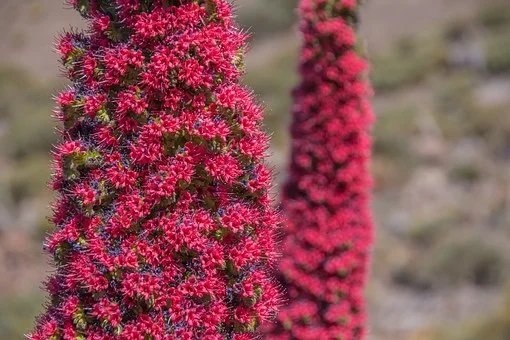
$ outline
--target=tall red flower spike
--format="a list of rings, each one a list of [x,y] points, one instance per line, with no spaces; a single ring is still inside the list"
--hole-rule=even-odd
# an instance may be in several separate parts
[[[46,247],[56,262],[56,271],[46,284],[51,298],[30,339],[35,340],[60,339],[250,339],[261,323],[275,316],[280,295],[267,270],[274,257],[274,234],[279,222],[277,214],[271,209],[268,194],[271,173],[263,164],[268,137],[261,131],[262,113],[249,90],[240,85],[246,37],[234,23],[229,2],[225,0],[71,0],[71,4],[91,23],[87,33],[67,33],[60,39],[58,49],[72,86],[58,96],[57,117],[63,122],[62,143],[55,149],[55,172],[53,186],[60,194],[54,208],[53,222],[58,229],[46,240]]]
[[[339,339],[344,340],[363,339],[365,330],[365,310],[363,292],[372,238],[372,221],[369,209],[371,178],[367,169],[370,156],[371,142],[369,131],[373,121],[373,115],[368,101],[371,90],[366,79],[367,64],[355,51],[355,29],[357,24],[359,4],[354,0],[302,0],[300,5],[301,27],[304,40],[300,63],[302,81],[294,93],[294,108],[292,130],[292,159],[289,178],[284,191],[284,208],[287,218],[283,257],[280,267],[283,282],[287,285],[289,305],[280,312],[277,325],[269,333],[271,339]]]

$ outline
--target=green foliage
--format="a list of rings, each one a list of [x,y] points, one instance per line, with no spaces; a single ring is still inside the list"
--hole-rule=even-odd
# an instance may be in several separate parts
[[[2,339],[22,339],[24,335],[33,327],[33,318],[42,312],[43,294],[38,292],[27,294],[19,294],[9,297],[0,300],[0,333]]]
[[[463,323],[454,327],[451,331],[443,331],[436,339],[441,340],[506,340],[510,339],[510,289],[507,294],[506,298],[502,299],[500,307],[487,316],[481,319]]]
[[[479,87],[481,82],[479,77],[477,78],[475,73],[467,71],[457,71],[445,77],[440,78],[434,87],[436,92],[435,96],[435,117],[438,122],[445,137],[452,141],[458,141],[466,138],[466,137],[482,139],[492,154],[497,155],[503,154],[508,144],[508,136],[510,133],[510,118],[505,105],[495,104],[481,103],[478,98],[476,91]]]
[[[372,173],[375,178],[379,190],[398,187],[411,174],[416,164],[417,159],[416,155],[412,151],[411,144],[402,141],[411,140],[416,132],[416,126],[415,122],[419,113],[416,107],[404,103],[400,103],[395,106],[380,111],[378,116],[374,131],[374,160],[372,166]]]
[[[379,91],[384,91],[393,90],[406,85],[414,84],[423,80],[433,71],[444,64],[445,58],[445,49],[444,42],[440,39],[434,36],[418,38],[410,38],[402,39],[395,47],[385,54],[381,55],[376,55],[372,57],[373,66],[372,81],[375,88]]]
[[[490,72],[497,73],[510,71],[510,7],[507,0],[494,0],[496,1],[489,2],[481,8],[478,14],[478,21],[485,27],[487,36],[488,36],[486,49],[487,67]]]
[[[0,133],[0,143],[2,143],[3,149],[10,156],[18,159],[36,153],[48,153],[52,144],[56,139],[53,129],[55,123],[50,117],[53,104],[51,100],[51,90],[47,87],[38,84],[25,73],[22,71],[5,67],[0,67],[0,124],[6,125],[6,132],[2,136]]]
[[[483,175],[483,171],[480,168],[478,164],[474,164],[467,162],[459,164],[455,164],[450,170],[449,175],[452,180],[467,183],[473,183],[481,179]]]
[[[434,95],[435,104],[434,111],[438,113],[435,118],[437,119],[446,138],[451,139],[458,139],[473,133],[474,123],[468,118],[478,113],[476,103],[474,99],[474,91],[476,83],[476,75],[468,71],[456,71],[444,77],[439,78],[433,87],[435,92]]]
[[[280,32],[288,30],[296,20],[295,10],[298,2],[297,0],[279,0],[277,4],[272,0],[259,0],[255,1],[245,0],[240,2],[240,6],[243,6],[243,10],[239,14],[239,21],[242,27],[244,27],[254,34],[255,39],[262,38]]]
[[[481,239],[482,235],[474,237],[464,240],[456,238],[448,241],[441,245],[442,251],[434,254],[426,269],[431,274],[440,278],[439,280],[449,284],[456,284],[462,282],[467,282],[482,286],[502,283],[508,263],[499,249],[491,242]]]
[[[36,197],[42,195],[47,195],[46,185],[50,176],[50,170],[49,151],[56,138],[54,131],[55,122],[50,118],[52,105],[50,88],[38,83],[27,74],[21,70],[5,67],[0,67],[0,126],[5,127],[0,135],[1,151],[11,160],[6,164],[2,164],[2,173],[0,180],[3,189],[1,200],[13,204],[14,207],[27,197]]]
[[[449,225],[449,221],[445,219],[443,220],[433,220],[431,219],[418,224],[409,230],[408,236],[414,244],[419,247],[427,248],[432,246],[442,239],[447,232]]]
[[[375,126],[374,135],[375,135],[374,148],[374,153],[395,159],[403,157],[411,157],[410,147],[408,143],[402,143],[402,141],[412,137],[416,131],[415,121],[419,113],[416,107],[405,105],[388,109],[380,113],[378,117],[378,122]]]
[[[492,29],[496,29],[506,25],[510,24],[510,7],[507,0],[501,0],[495,2],[484,5],[480,10],[478,14],[478,20],[487,28]]]
[[[279,47],[278,51],[270,56],[265,62],[250,66],[245,78],[246,83],[260,96],[260,98],[267,108],[266,115],[266,126],[273,132],[278,132],[272,139],[272,144],[280,146],[287,140],[286,133],[290,109],[292,100],[291,95],[291,91],[298,81],[296,70],[297,66],[298,45],[297,41],[288,41],[287,43]]]
[[[42,107],[35,107],[32,109],[28,109],[25,113],[20,112],[11,118],[8,124],[9,128],[4,138],[5,142],[3,145],[6,147],[8,153],[17,159],[29,156],[34,153],[48,153],[56,139],[54,132],[55,123],[49,117],[51,110],[47,104]]]
[[[477,327],[469,334],[456,338],[459,340],[477,340],[481,339],[488,340],[506,340],[510,338],[510,315],[508,311],[504,314],[502,313],[496,315],[494,319],[488,320],[481,325]]]
[[[46,155],[39,155],[35,154],[28,158],[19,161],[14,164],[11,170],[6,173],[6,177],[3,179],[9,191],[11,202],[16,205],[28,197],[36,197],[45,194],[49,194],[47,187],[50,177],[50,164]]]
[[[503,282],[507,274],[505,270],[510,264],[502,249],[481,235],[470,235],[466,237],[460,237],[456,235],[449,235],[435,243],[432,247],[427,248],[426,256],[416,256],[393,275],[396,283],[419,289],[433,289],[445,286],[454,287],[464,284],[469,284],[481,286],[494,286]],[[441,230],[424,230],[430,235],[425,235],[425,240],[429,242],[431,236],[437,238],[437,234]],[[426,228],[447,228],[448,226],[436,226],[430,225]],[[421,242],[424,235],[422,230],[420,236],[416,239]]]
[[[507,26],[498,30],[491,35],[488,40],[487,53],[487,67],[490,72],[497,73],[510,71],[510,20]]]

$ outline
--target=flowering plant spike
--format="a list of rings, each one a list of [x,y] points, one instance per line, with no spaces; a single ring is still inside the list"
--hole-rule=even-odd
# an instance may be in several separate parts
[[[48,237],[45,246],[54,259],[57,268],[46,284],[51,298],[30,339],[36,340],[59,339],[250,339],[262,322],[275,316],[280,297],[278,289],[267,273],[275,255],[274,234],[280,221],[276,213],[270,207],[269,190],[271,174],[263,163],[268,140],[261,127],[262,113],[251,92],[240,85],[246,37],[233,21],[231,3],[223,0],[71,0],[70,2],[90,24],[89,31],[65,33],[57,47],[72,86],[58,95],[56,115],[63,123],[62,141],[54,151],[55,171],[52,187],[59,192],[52,219],[57,231]]]
[[[355,0],[302,0],[300,4],[301,28],[304,39],[300,63],[301,83],[294,93],[294,102],[292,132],[292,158],[289,177],[284,190],[283,207],[287,217],[286,234],[280,272],[288,291],[289,305],[282,309],[278,317],[278,323],[269,333],[271,339],[330,339],[351,340],[364,338],[365,310],[363,292],[372,237],[372,222],[369,206],[371,179],[367,168],[370,156],[371,142],[369,131],[373,121],[373,115],[368,101],[371,90],[366,79],[366,62],[357,54],[355,32],[358,18],[359,2]]]

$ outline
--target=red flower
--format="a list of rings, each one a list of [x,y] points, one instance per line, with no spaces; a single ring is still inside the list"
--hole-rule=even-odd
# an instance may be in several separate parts
[[[95,117],[95,116],[98,112],[105,104],[107,100],[106,96],[103,94],[98,94],[100,95],[93,96],[89,96],[85,98],[84,112],[90,117]]]
[[[206,161],[205,167],[208,172],[213,178],[214,180],[221,181],[225,182],[227,184],[231,184],[244,172],[240,169],[239,164],[235,157],[229,154],[221,154],[223,155],[218,155]]]
[[[371,181],[368,168],[371,146],[369,132],[373,118],[368,101],[370,91],[365,76],[366,62],[356,54],[354,26],[357,20],[358,0],[300,0],[301,27],[304,39],[300,63],[301,83],[294,93],[294,118],[292,126],[292,158],[289,178],[284,189],[283,206],[288,221],[285,226],[284,253],[279,266],[282,282],[287,288],[289,303],[282,311],[275,326],[267,331],[270,339],[331,339],[354,340],[363,339],[365,332],[365,305],[362,297],[372,237],[372,221],[369,211]]]
[[[93,308],[92,315],[96,317],[101,320],[104,320],[110,323],[114,327],[120,324],[121,320],[121,313],[118,304],[114,302],[110,302],[107,298],[104,298],[98,302]]]
[[[183,82],[187,85],[192,88],[197,88],[201,86],[208,86],[212,82],[212,78],[209,74],[205,73],[205,67],[200,64],[197,60],[193,59],[188,59],[181,65],[178,76],[178,79]]]
[[[81,0],[70,2],[90,23],[87,33],[65,34],[57,46],[73,87],[58,96],[56,115],[63,123],[62,141],[54,152],[55,173],[52,186],[59,193],[52,218],[57,230],[48,237],[44,247],[54,256],[56,270],[46,285],[51,299],[31,338],[37,340],[58,339],[125,340],[162,339],[252,339],[258,326],[275,315],[281,299],[277,286],[266,273],[275,256],[275,232],[280,222],[269,201],[270,173],[262,164],[269,139],[262,131],[262,109],[254,103],[251,93],[240,84],[241,63],[234,63],[245,46],[245,36],[232,20],[231,3],[226,0],[193,1]]]
[[[83,206],[87,206],[91,205],[95,202],[96,198],[96,194],[94,190],[85,186],[81,185],[83,186],[78,186],[75,190],[74,194],[80,201],[83,205]]]

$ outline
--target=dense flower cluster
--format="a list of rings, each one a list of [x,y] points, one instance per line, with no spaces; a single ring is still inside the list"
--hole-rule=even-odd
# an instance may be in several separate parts
[[[355,0],[302,0],[300,5],[301,29],[305,40],[300,62],[302,81],[294,94],[295,103],[292,130],[292,159],[289,178],[284,191],[284,210],[288,219],[283,257],[280,267],[282,279],[287,287],[290,304],[280,312],[278,325],[269,332],[271,339],[338,339],[345,340],[362,339],[364,335],[365,310],[363,299],[363,291],[372,236],[372,224],[369,206],[371,179],[367,169],[371,145],[369,131],[373,118],[368,99],[371,91],[365,77],[366,63],[355,51],[355,31],[359,3]]]
[[[45,246],[54,258],[57,269],[46,285],[51,298],[30,339],[36,340],[63,339],[249,339],[263,321],[275,316],[280,297],[277,287],[267,274],[267,268],[275,258],[274,234],[279,222],[277,214],[271,209],[268,195],[271,173],[263,164],[268,139],[261,129],[262,113],[250,91],[240,85],[246,36],[233,23],[230,3],[224,0],[70,0],[71,4],[90,22],[89,32],[64,34],[57,47],[72,86],[59,95],[56,116],[63,122],[62,141],[54,150],[55,174],[52,186],[59,194],[52,219],[57,231],[48,237]]]

